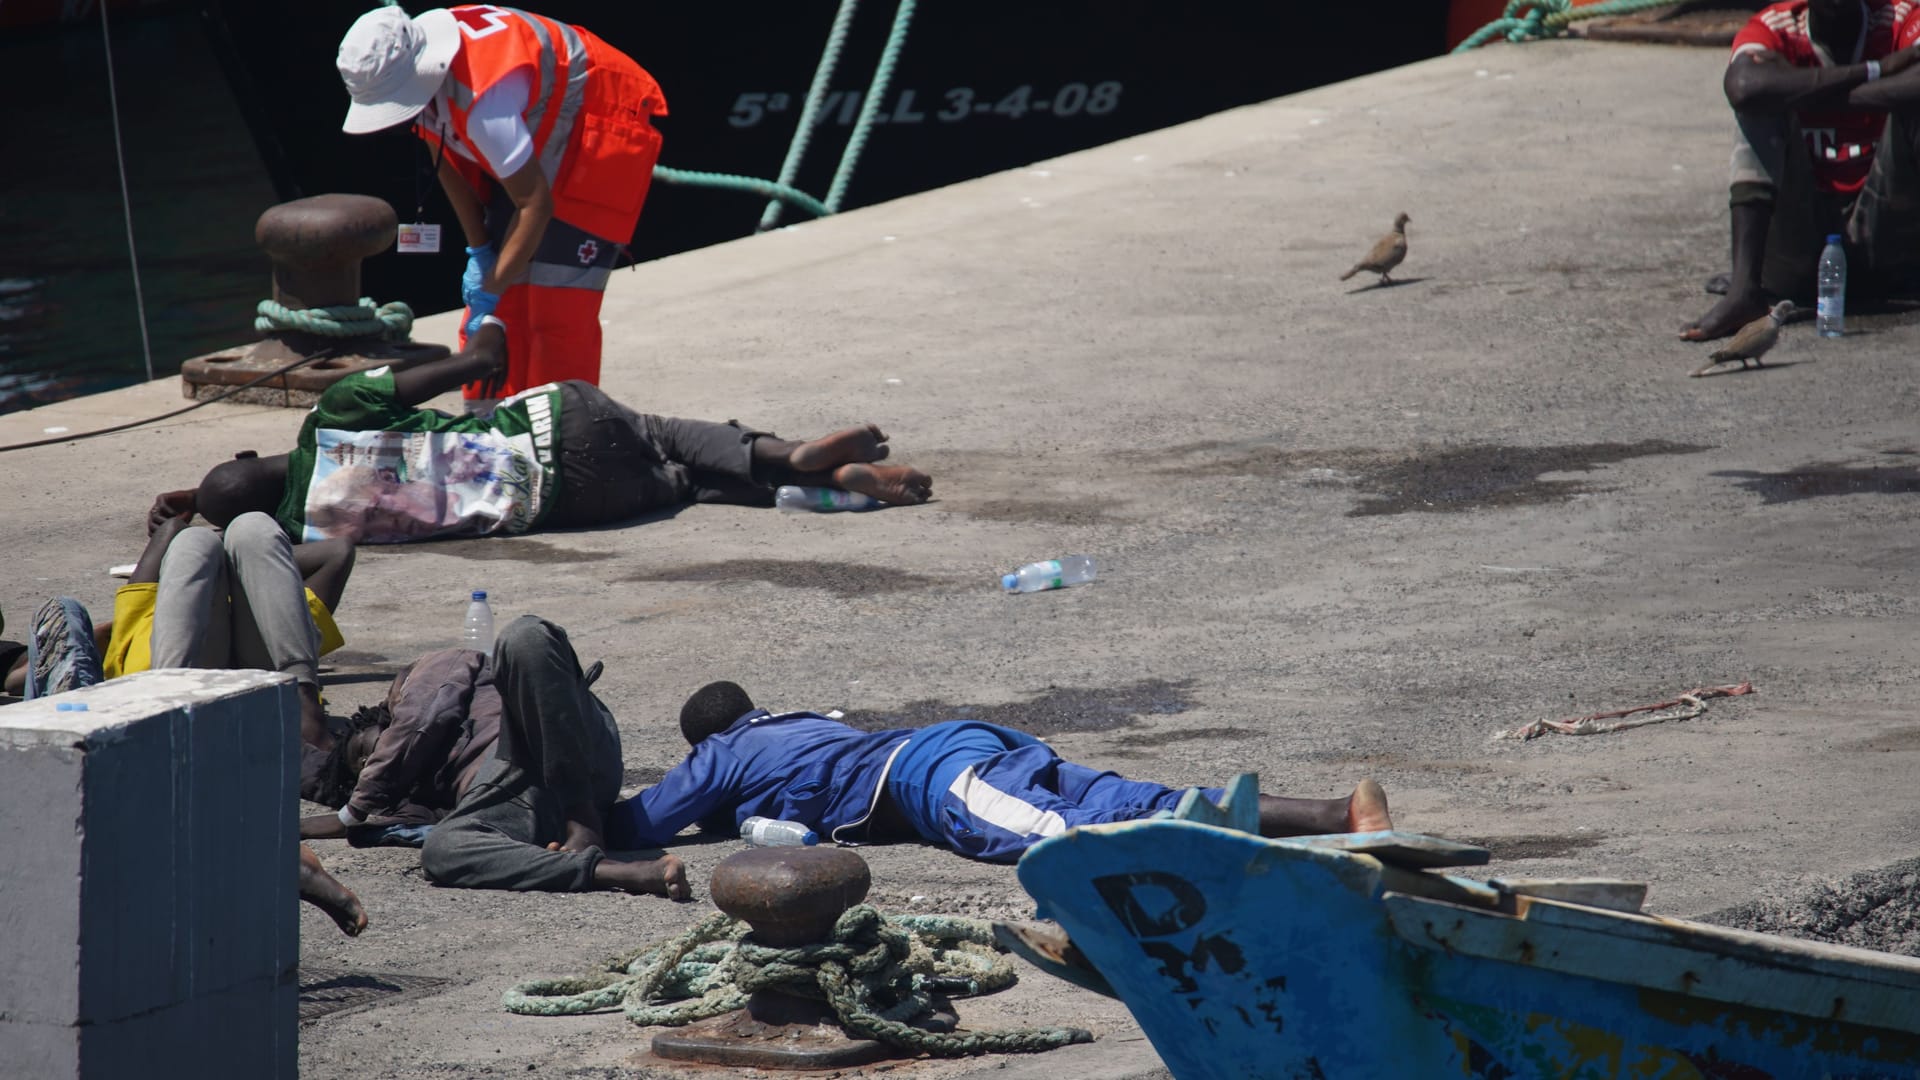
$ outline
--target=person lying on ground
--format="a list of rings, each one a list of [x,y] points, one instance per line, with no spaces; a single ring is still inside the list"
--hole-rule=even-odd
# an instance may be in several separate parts
[[[1043,741],[1024,732],[978,721],[956,720],[918,729],[865,732],[810,712],[773,714],[755,707],[740,685],[722,681],[703,686],[686,701],[680,714],[681,731],[693,750],[658,783],[615,807],[607,823],[607,837],[618,848],[664,845],[690,823],[734,835],[748,816],[801,822],[824,838],[844,843],[919,840],[990,862],[1013,862],[1030,846],[1075,826],[1140,819],[1175,809],[1185,792],[1064,761]],[[1377,783],[1364,779],[1348,797],[1327,800],[1260,796],[1260,832],[1269,837],[1383,831],[1392,828],[1385,794]],[[1223,789],[1201,789],[1218,802]]]
[[[150,524],[192,510],[220,525],[246,511],[271,512],[296,542],[335,538],[371,543],[519,533],[545,526],[590,526],[626,521],[652,511],[696,501],[771,507],[775,487],[786,484],[831,487],[869,495],[884,503],[915,504],[930,497],[931,479],[918,469],[877,464],[889,454],[888,438],[876,425],[862,425],[806,442],[791,442],[739,424],[686,420],[637,413],[584,381],[547,384],[503,401],[487,416],[457,416],[419,407],[421,403],[502,368],[506,341],[497,319],[489,318],[460,353],[398,372],[384,368],[349,376],[328,389],[306,418],[292,453],[270,457],[243,456],[211,469],[197,488],[160,495],[149,512]]]
[[[301,820],[303,839],[346,838],[351,827],[401,814],[434,813],[432,793],[421,799],[422,783],[434,792],[452,788],[454,807],[432,827],[422,847],[421,864],[429,881],[451,887],[572,892],[608,888],[685,900],[691,897],[684,865],[675,855],[640,861],[618,861],[605,855],[604,823],[618,796],[623,769],[619,735],[611,714],[593,693],[564,629],[534,616],[521,616],[500,633],[491,657],[464,649],[430,654],[401,674],[389,693],[394,719],[371,746],[358,734],[343,746],[361,773],[338,815],[314,815]]]
[[[1907,0],[1794,0],[1770,5],[1754,15],[1736,37],[1723,84],[1737,127],[1730,172],[1731,265],[1725,297],[1680,333],[1684,339],[1702,341],[1729,336],[1783,298],[1804,303],[1813,296],[1819,257],[1829,234],[1840,234],[1849,253],[1850,293],[1912,287],[1911,273],[1920,268],[1920,63],[1920,12]]]
[[[419,846],[434,825],[452,811],[486,764],[498,756],[502,701],[488,653],[457,647],[429,652],[398,671],[381,703],[357,711],[348,721],[350,731],[331,756],[314,801],[345,810],[343,815],[314,815],[301,820],[301,836],[308,839],[344,837],[356,846]],[[589,685],[598,676],[596,670],[585,677]]]

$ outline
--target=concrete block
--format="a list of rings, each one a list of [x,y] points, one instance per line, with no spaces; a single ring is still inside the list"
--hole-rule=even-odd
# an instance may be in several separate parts
[[[298,934],[297,865],[298,702],[292,678],[263,672],[176,670],[146,672],[0,711],[0,833],[8,853],[0,890],[0,1062],[37,1061],[31,1075],[56,1077],[295,1076]]]

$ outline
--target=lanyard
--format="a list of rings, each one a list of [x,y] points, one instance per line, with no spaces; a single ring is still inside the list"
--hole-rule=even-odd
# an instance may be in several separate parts
[[[416,220],[424,220],[424,205],[428,190],[437,179],[438,168],[444,157],[446,142],[448,137],[446,133],[441,133],[436,150],[430,155],[429,166],[424,175],[416,172]]]

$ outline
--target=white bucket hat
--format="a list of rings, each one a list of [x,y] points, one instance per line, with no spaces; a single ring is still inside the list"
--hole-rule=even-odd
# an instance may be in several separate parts
[[[441,85],[462,41],[455,17],[446,9],[432,9],[410,19],[400,7],[385,5],[361,15],[343,38],[337,56],[337,67],[353,101],[343,124],[343,131],[356,134],[374,132],[405,122],[423,110]]]

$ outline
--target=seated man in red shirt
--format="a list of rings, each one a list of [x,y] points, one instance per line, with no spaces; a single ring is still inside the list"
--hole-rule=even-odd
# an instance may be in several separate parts
[[[1790,0],[1759,11],[1736,37],[1723,87],[1738,124],[1730,175],[1731,267],[1725,297],[1682,332],[1682,339],[1702,341],[1725,337],[1762,314],[1779,298],[1804,302],[1812,296],[1819,257],[1828,234],[1843,235],[1856,289],[1864,278],[1875,288],[1920,264],[1920,82],[1920,7],[1911,0]]]

